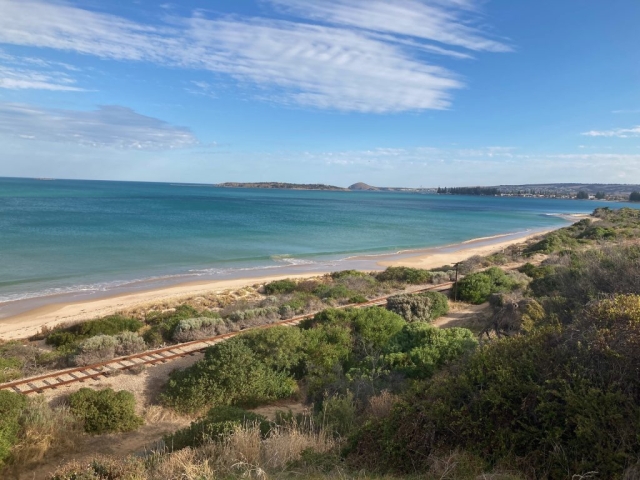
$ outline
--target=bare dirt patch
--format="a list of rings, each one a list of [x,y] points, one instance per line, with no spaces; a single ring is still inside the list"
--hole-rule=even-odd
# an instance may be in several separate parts
[[[435,320],[432,325],[439,328],[448,328],[457,327],[466,328],[478,335],[483,330],[488,320],[491,316],[491,310],[490,305],[486,303],[479,305],[473,305],[461,302],[450,302],[450,313]]]

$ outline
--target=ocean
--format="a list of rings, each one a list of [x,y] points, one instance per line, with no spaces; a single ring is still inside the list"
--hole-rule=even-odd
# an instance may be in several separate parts
[[[65,301],[190,281],[276,273],[280,271],[340,269],[348,258],[460,243],[474,238],[560,226],[566,223],[558,214],[589,213],[599,206],[619,207],[630,205],[595,201],[459,196],[411,193],[311,191],[219,188],[201,185],[153,183],[0,178],[0,318],[12,311],[10,304],[26,300],[41,299],[43,303],[64,295]]]

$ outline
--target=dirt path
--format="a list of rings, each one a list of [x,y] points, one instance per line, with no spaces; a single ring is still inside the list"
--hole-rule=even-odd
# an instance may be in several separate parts
[[[487,320],[491,313],[491,309],[488,303],[478,305],[474,305],[457,302],[458,303],[451,302],[450,313],[435,320],[432,325],[439,328],[447,328],[458,327],[467,328],[477,334],[484,328]]]

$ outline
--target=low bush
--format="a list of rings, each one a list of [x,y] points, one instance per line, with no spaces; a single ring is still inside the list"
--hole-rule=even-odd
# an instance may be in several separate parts
[[[463,275],[467,275],[472,273],[484,267],[486,262],[486,261],[483,257],[478,255],[474,255],[463,261],[459,263],[458,268],[459,273]]]
[[[81,323],[75,326],[71,327],[71,331],[80,336],[89,337],[100,335],[115,335],[122,332],[137,332],[144,324],[140,321],[136,319],[127,317],[120,315],[113,315],[104,318],[89,321]]]
[[[427,284],[431,279],[432,274],[429,270],[418,269],[407,267],[389,267],[385,270],[377,274],[376,279],[383,282],[396,282],[408,284]]]
[[[347,299],[355,294],[346,286],[342,284],[320,284],[313,292],[316,296],[322,299]]]
[[[371,277],[368,273],[356,270],[343,270],[345,271],[332,272],[330,275],[332,279],[336,280],[340,280],[349,277]]]
[[[73,414],[84,421],[84,428],[87,433],[96,434],[131,431],[136,429],[145,422],[135,413],[135,397],[128,391],[115,391],[109,388],[102,390],[94,390],[87,388],[83,388],[69,395],[70,410]]]
[[[73,357],[73,362],[79,366],[84,366],[103,362],[117,356],[124,356],[133,354],[146,350],[146,345],[145,340],[136,333],[130,332],[124,332],[117,335],[100,335],[88,338],[80,343]]]
[[[0,467],[2,467],[10,455],[12,448],[18,440],[18,436],[20,429],[20,416],[27,403],[27,399],[22,395],[5,390],[0,390]]]
[[[326,397],[322,400],[320,409],[315,416],[315,422],[324,430],[336,437],[346,437],[351,434],[358,423],[358,411],[354,395],[350,392],[343,394],[336,394]]]
[[[207,408],[223,405],[254,406],[267,402],[289,397],[297,391],[297,386],[294,380],[285,372],[272,369],[248,347],[240,336],[207,349],[204,359],[184,370],[173,371],[161,397],[164,403],[180,412],[191,413],[200,412]]]
[[[226,317],[233,322],[244,322],[257,319],[274,320],[279,319],[279,308],[274,306],[269,307],[264,307],[235,311]]]
[[[356,465],[403,471],[420,472],[429,468],[428,458],[436,451],[461,449],[484,458],[488,464],[508,464],[523,472],[535,472],[536,478],[566,478],[568,472],[596,472],[603,478],[633,478],[624,475],[625,470],[636,463],[640,450],[637,435],[640,425],[640,381],[636,373],[640,365],[640,296],[621,295],[592,304],[564,328],[558,326],[538,328],[526,335],[518,335],[487,344],[450,370],[443,370],[421,388],[417,388],[395,407],[387,418],[364,426],[349,456]]]
[[[46,343],[58,347],[68,347],[77,345],[81,341],[93,337],[103,335],[107,335],[112,336],[124,332],[136,332],[141,329],[144,325],[140,320],[119,315],[113,315],[106,317],[88,321],[53,331],[46,337]]]
[[[173,334],[173,340],[180,343],[214,336],[219,333],[217,327],[225,323],[218,317],[197,317],[180,320],[174,329]]]
[[[446,296],[438,292],[423,292],[415,294],[404,294],[393,296],[388,298],[386,307],[387,309],[400,315],[408,322],[421,321],[429,322],[449,312],[448,300]]]
[[[147,346],[143,338],[135,332],[124,332],[115,336],[117,343],[115,349],[116,356],[125,356],[134,354],[146,350]]]
[[[209,318],[216,319],[220,317],[219,313],[208,310],[204,310],[200,311],[189,305],[183,304],[171,311],[161,312],[155,312],[147,315],[146,321],[152,328],[145,333],[145,337],[151,341],[158,343],[159,337],[163,337],[161,343],[174,341],[175,330],[177,329],[181,321],[197,318]]]
[[[16,379],[20,378],[22,376],[22,372],[23,362],[18,358],[13,357],[7,358],[0,358],[0,383],[9,382]]]
[[[464,301],[475,304],[480,304],[486,302],[493,293],[507,292],[513,290],[519,284],[510,277],[502,270],[496,267],[492,267],[487,270],[470,274],[465,277],[456,284],[454,288],[457,292],[457,297]]]
[[[444,271],[436,271],[432,272],[432,276],[431,281],[434,285],[436,285],[444,283],[455,280],[456,275],[455,274],[455,270],[448,270]]]
[[[285,294],[294,292],[297,285],[295,281],[288,279],[274,281],[269,283],[264,286],[264,290],[267,295]]]
[[[67,406],[61,405],[52,408],[46,398],[42,396],[28,398],[19,418],[20,428],[17,441],[11,451],[8,470],[4,472],[7,477],[14,473],[16,478],[21,476],[25,470],[42,462],[46,457],[50,458],[73,451],[83,439],[84,435],[83,422],[72,414]]]
[[[164,437],[165,446],[171,451],[177,450],[189,447],[197,447],[213,441],[221,441],[224,437],[229,435],[238,427],[255,424],[259,424],[263,435],[266,435],[272,427],[265,417],[253,413],[237,407],[227,406],[218,406],[209,410],[205,417],[197,421],[192,422],[189,427],[179,430],[172,434]]]
[[[349,298],[348,302],[351,304],[359,304],[368,302],[368,300],[365,296],[361,295],[356,295]]]
[[[392,369],[402,373],[408,377],[424,379],[429,378],[438,370],[446,364],[474,350],[478,344],[474,334],[469,330],[460,328],[439,329],[425,323],[413,323],[405,326],[400,333],[393,338],[388,347],[385,359]]]

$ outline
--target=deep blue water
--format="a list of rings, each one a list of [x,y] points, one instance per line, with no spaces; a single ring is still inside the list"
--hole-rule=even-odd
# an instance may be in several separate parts
[[[590,212],[598,206],[624,206],[608,202],[515,198],[428,195],[414,193],[336,192],[213,188],[215,187],[146,183],[56,180],[52,181],[0,178],[0,302],[51,295],[55,293],[109,291],[134,281],[160,277],[183,281],[211,278],[239,269],[272,269],[299,264],[322,264],[361,253],[387,252],[457,243],[473,238],[559,225],[565,221],[549,214]]]

